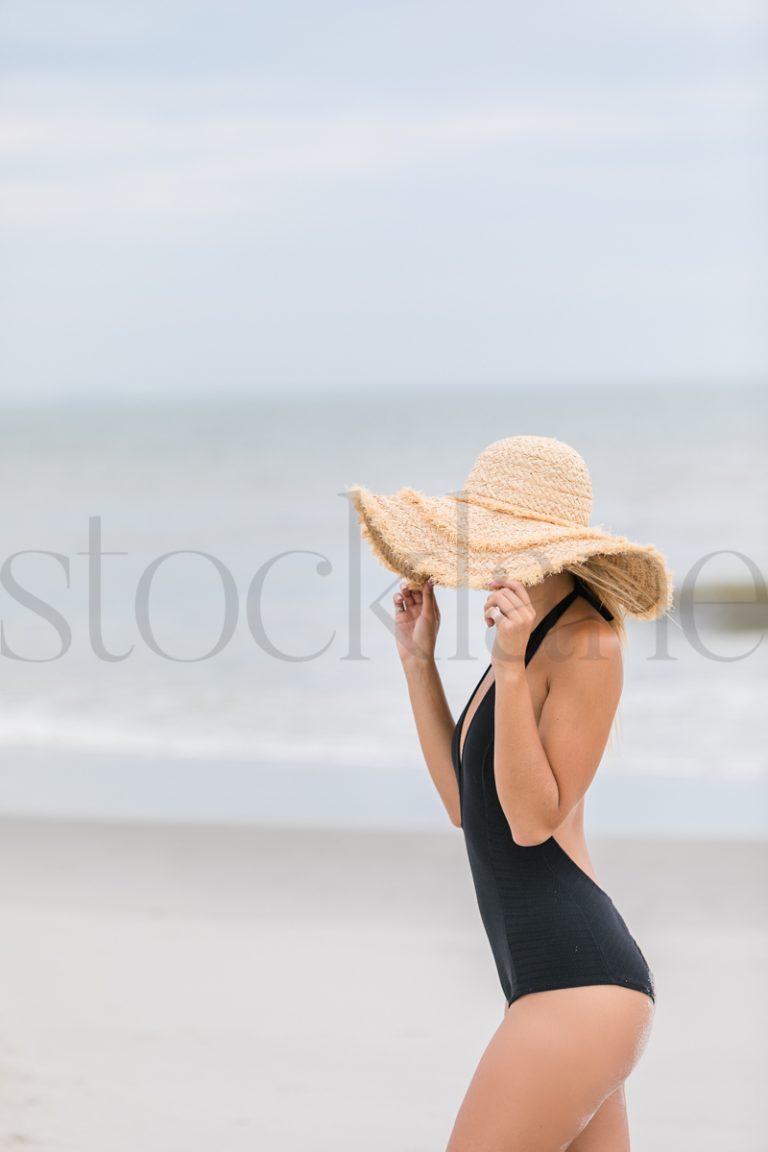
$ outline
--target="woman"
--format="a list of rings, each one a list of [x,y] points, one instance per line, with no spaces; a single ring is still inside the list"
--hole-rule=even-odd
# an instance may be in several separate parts
[[[494,442],[479,455],[460,494],[433,499],[408,488],[390,497],[375,496],[357,484],[350,489],[365,536],[384,565],[407,576],[394,596],[396,637],[424,758],[451,821],[463,829],[478,902],[506,1001],[503,1019],[484,1052],[455,1122],[446,1152],[625,1152],[630,1149],[623,1084],[646,1047],[655,1008],[655,982],[642,951],[591,867],[583,830],[584,797],[606,746],[622,689],[623,614],[650,620],[670,606],[671,581],[661,552],[589,526],[593,490],[584,461],[571,447],[548,437],[520,436]],[[440,613],[433,585],[438,583],[487,589],[483,619],[495,629],[491,661],[456,723],[452,719],[434,658]]]

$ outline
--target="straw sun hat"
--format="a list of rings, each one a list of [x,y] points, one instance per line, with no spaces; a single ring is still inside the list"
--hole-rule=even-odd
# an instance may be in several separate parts
[[[480,452],[461,490],[434,497],[407,486],[390,495],[376,495],[357,483],[345,489],[356,508],[362,534],[380,563],[418,587],[430,578],[438,585],[484,589],[492,579],[516,579],[528,586],[574,565],[597,567],[627,614],[643,619],[654,619],[672,605],[672,579],[664,557],[653,545],[640,545],[591,525],[592,485],[585,462],[576,450],[558,439],[527,435],[498,439]]]

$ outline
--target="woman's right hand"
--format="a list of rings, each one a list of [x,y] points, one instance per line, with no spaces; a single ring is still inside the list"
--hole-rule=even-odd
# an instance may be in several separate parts
[[[420,588],[408,588],[408,580],[402,580],[399,591],[393,597],[395,608],[395,633],[398,652],[401,660],[416,659],[429,661],[434,660],[437,635],[440,625],[440,612],[432,584],[429,580]]]

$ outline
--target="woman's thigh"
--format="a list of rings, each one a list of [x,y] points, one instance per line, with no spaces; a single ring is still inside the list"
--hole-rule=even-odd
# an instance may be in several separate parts
[[[622,1084],[640,1057],[649,1037],[654,1005],[644,993],[614,985],[597,985],[527,994],[512,1004],[485,1050],[461,1105],[446,1152],[563,1152],[583,1130],[602,1103]]]
[[[568,1152],[630,1152],[630,1142],[624,1085],[622,1084],[604,1100],[585,1127],[568,1147]]]

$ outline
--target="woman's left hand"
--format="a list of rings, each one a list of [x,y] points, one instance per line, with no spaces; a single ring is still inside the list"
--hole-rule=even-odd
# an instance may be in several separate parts
[[[484,617],[488,626],[496,625],[496,633],[491,655],[494,666],[502,662],[509,662],[524,667],[525,653],[536,615],[525,586],[518,580],[493,580],[488,586],[491,590],[484,606]]]

